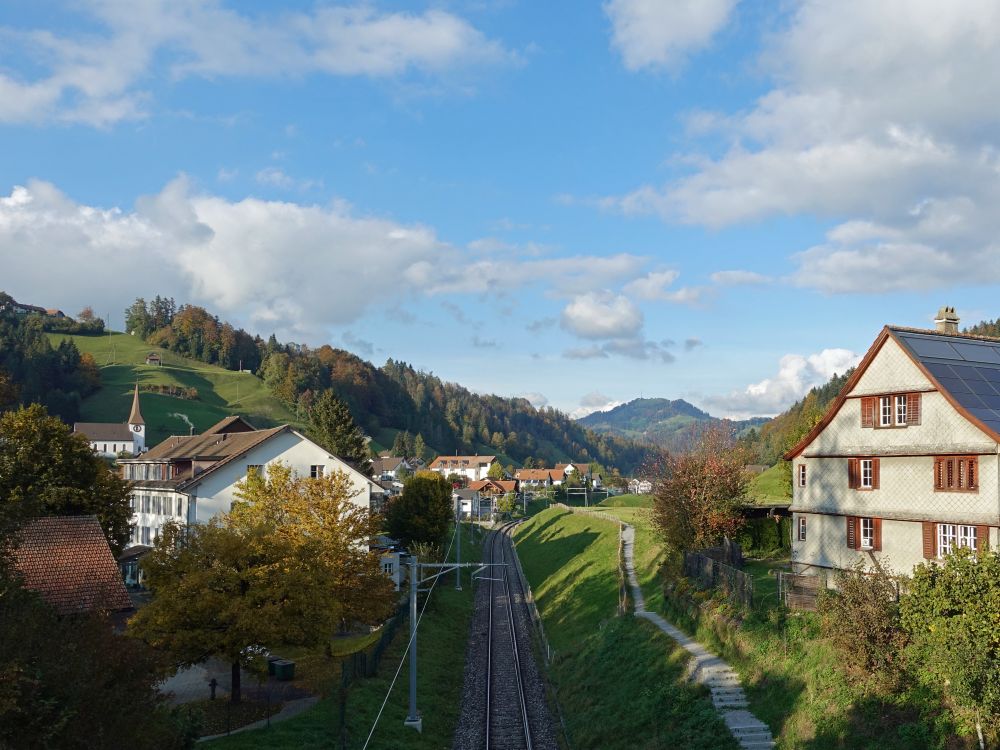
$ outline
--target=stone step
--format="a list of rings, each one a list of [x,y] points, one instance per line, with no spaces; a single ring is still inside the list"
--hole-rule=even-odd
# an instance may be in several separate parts
[[[763,742],[772,742],[773,740],[771,733],[767,731],[765,732],[758,732],[743,734],[736,734],[735,736],[738,741],[742,743]]]
[[[760,724],[739,726],[735,727],[729,727],[731,732],[738,738],[744,736],[760,734],[766,734],[770,735],[769,727],[761,722]]]
[[[713,699],[713,705],[718,709],[746,708],[748,705],[746,699],[727,698]]]
[[[742,689],[738,687],[734,687],[730,688],[713,688],[711,691],[711,695],[713,699],[736,698],[745,700],[746,696]]]
[[[740,743],[740,747],[744,750],[768,750],[776,746],[776,742],[771,741],[759,742]]]

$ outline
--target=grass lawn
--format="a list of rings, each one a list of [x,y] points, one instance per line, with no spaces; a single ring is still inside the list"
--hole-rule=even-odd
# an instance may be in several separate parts
[[[653,496],[649,494],[624,494],[624,495],[610,496],[597,505],[604,507],[619,508],[651,508],[653,503]]]
[[[618,589],[617,569],[618,535],[616,526],[599,519],[553,507],[537,514],[518,529],[516,539],[519,556],[534,593],[554,655],[550,672],[574,750],[605,748],[736,748],[734,741],[711,706],[704,689],[688,684],[683,678],[687,655],[676,644],[647,621],[630,616],[616,617]]]
[[[443,576],[433,594],[420,626],[418,637],[418,706],[424,718],[423,733],[402,726],[408,706],[408,666],[403,666],[369,746],[373,750],[396,750],[400,748],[431,749],[450,748],[459,713],[466,642],[472,609],[473,589],[465,570],[462,591],[454,591],[454,574]],[[303,714],[265,729],[246,732],[211,742],[211,748],[249,750],[339,747],[339,671],[321,701]],[[408,622],[404,622],[383,656],[377,676],[367,679],[357,679],[349,689],[346,713],[346,746],[352,750],[360,750],[364,744],[407,645],[409,630]],[[481,560],[481,534],[472,539],[466,523],[463,533],[462,560]]]
[[[780,462],[762,473],[753,477],[751,483],[750,494],[754,502],[761,504],[789,504],[791,500],[790,491],[790,479],[785,473]]]
[[[86,336],[49,333],[49,339],[55,347],[64,337],[73,340],[80,351],[92,354],[101,372],[102,388],[82,402],[81,421],[123,422],[128,418],[134,384],[169,385],[198,389],[199,398],[191,400],[146,393],[141,396],[142,413],[147,425],[147,445],[155,445],[171,435],[187,435],[190,428],[185,418],[195,425],[195,432],[201,432],[224,417],[236,413],[247,416],[258,428],[284,423],[298,424],[295,416],[270,393],[262,380],[251,374],[235,372],[186,358],[161,348],[153,347],[136,337],[120,333],[101,336]],[[160,355],[163,366],[145,365],[145,356],[154,351]]]

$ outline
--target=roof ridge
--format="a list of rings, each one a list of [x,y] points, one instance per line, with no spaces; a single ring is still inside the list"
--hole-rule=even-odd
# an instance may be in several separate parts
[[[926,334],[945,337],[951,337],[978,340],[994,343],[1000,343],[1000,337],[992,337],[975,334],[960,332],[949,333],[935,330],[936,329],[923,329],[905,326],[889,325],[888,328],[893,331],[898,331],[908,333]]]

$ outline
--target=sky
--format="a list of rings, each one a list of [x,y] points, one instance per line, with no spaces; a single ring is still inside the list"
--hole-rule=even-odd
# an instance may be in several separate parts
[[[317,346],[327,342],[380,365],[390,356],[481,392],[523,397],[577,416],[640,396],[686,399],[718,416],[772,415],[859,360],[885,323],[929,328],[940,305],[954,305],[965,324],[1000,317],[1000,210],[1000,5],[990,0],[783,0],[779,3],[747,0],[443,0],[439,2],[260,2],[212,0],[12,0],[0,6],[0,286],[19,301],[76,312],[88,304],[120,330],[125,307],[138,297],[173,296],[265,336]]]

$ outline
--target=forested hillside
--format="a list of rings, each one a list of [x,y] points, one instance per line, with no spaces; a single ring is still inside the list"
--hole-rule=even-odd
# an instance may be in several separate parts
[[[398,430],[421,436],[428,447],[441,453],[495,452],[518,464],[532,458],[550,465],[558,461],[587,459],[628,472],[645,462],[651,449],[612,435],[597,435],[555,409],[536,410],[526,399],[476,395],[458,384],[445,382],[433,374],[419,371],[406,363],[390,359],[380,368],[350,353],[325,345],[314,349],[300,345],[279,343],[273,335],[267,340],[227,324],[200,307],[176,304],[172,299],[156,298],[149,304],[139,298],[126,312],[126,327],[149,343],[195,359],[230,369],[242,368],[256,371],[271,392],[299,418],[306,421],[313,401],[325,390],[331,390],[348,405],[359,424],[382,445],[391,445]]]
[[[576,421],[600,434],[614,434],[628,439],[651,444],[671,452],[684,452],[691,449],[707,427],[725,424],[739,436],[751,427],[757,427],[767,422],[767,418],[761,417],[738,421],[725,420],[714,417],[682,399],[673,400],[660,398],[638,398],[605,412],[595,412]]]
[[[93,359],[87,355],[82,355],[72,341],[65,341],[53,348],[44,332],[44,319],[39,315],[26,315],[15,312],[13,298],[0,291],[0,410],[19,404],[40,403],[52,414],[70,423],[78,419],[81,399],[100,387],[100,376]]]

